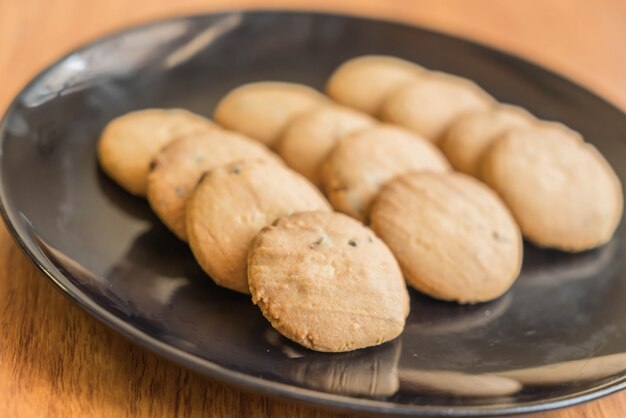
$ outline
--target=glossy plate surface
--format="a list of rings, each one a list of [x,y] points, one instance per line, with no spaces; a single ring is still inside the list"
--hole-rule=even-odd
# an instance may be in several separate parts
[[[52,65],[24,89],[9,109],[0,128],[0,196],[7,225],[25,252],[62,291],[99,319],[153,351],[208,375],[254,390],[351,410],[442,416],[461,416],[523,413],[564,406],[601,396],[626,386],[626,257],[624,225],[606,247],[573,256],[526,245],[523,273],[511,291],[495,302],[468,307],[434,301],[411,291],[412,309],[405,332],[395,341],[370,349],[344,354],[324,354],[307,351],[277,335],[248,297],[215,287],[196,265],[187,246],[170,234],[152,214],[146,202],[127,194],[99,171],[94,150],[99,132],[112,117],[144,107],[182,107],[209,116],[217,100],[230,89],[244,82],[269,79],[299,82],[320,88],[334,67],[349,57],[369,53],[390,54],[473,79],[500,100],[524,106],[539,117],[561,121],[578,130],[604,154],[626,184],[626,117],[622,112],[573,83],[515,57],[455,38],[408,26],[353,17],[307,13],[251,12],[185,17],[147,25],[104,38],[74,52]]]

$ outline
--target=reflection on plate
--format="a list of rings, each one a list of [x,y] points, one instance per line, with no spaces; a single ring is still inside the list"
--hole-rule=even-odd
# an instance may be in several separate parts
[[[615,237],[606,245],[598,248],[580,253],[567,253],[554,250],[543,249],[529,243],[525,243],[524,254],[524,260],[527,266],[518,279],[521,286],[535,286],[558,285],[573,280],[593,279],[605,269],[611,265],[618,247]]]
[[[496,397],[510,395],[515,393],[521,390],[522,386],[517,380],[508,377],[485,374],[477,375],[447,371],[431,371],[421,370],[405,369],[400,372],[400,380],[403,390],[417,392],[439,392],[455,396],[478,397]]]
[[[512,293],[506,293],[501,297],[491,302],[472,305],[457,305],[432,299],[423,296],[420,303],[413,305],[417,312],[413,312],[414,319],[406,327],[422,334],[439,334],[460,333],[467,332],[474,328],[484,326],[497,319],[507,311],[511,304],[512,300]]]
[[[344,353],[330,355],[325,353],[286,359],[278,366],[276,371],[278,375],[312,389],[335,393],[353,395],[366,395],[373,398],[391,396],[397,392],[399,385],[397,368],[401,347],[400,339],[395,339],[380,346]]]
[[[566,384],[568,383],[603,379],[621,372],[626,369],[626,353],[619,353],[610,355],[578,360],[554,363],[548,365],[508,371],[498,373],[498,376],[506,377],[517,380],[525,385],[533,386]]]

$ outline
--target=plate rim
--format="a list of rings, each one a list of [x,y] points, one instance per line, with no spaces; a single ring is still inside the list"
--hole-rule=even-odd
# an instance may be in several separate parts
[[[513,406],[447,406],[411,405],[332,394],[259,378],[225,367],[170,345],[129,324],[111,312],[100,306],[76,286],[41,252],[33,241],[23,237],[17,226],[18,221],[9,214],[8,208],[10,204],[5,191],[4,182],[0,180],[0,215],[10,235],[27,258],[34,265],[54,284],[56,289],[97,320],[139,345],[168,360],[219,381],[247,391],[251,391],[274,397],[282,397],[315,406],[351,412],[386,414],[405,416],[417,415],[435,417],[451,416],[458,417],[494,416],[528,414],[572,406],[606,396],[626,388],[626,370],[613,380],[579,392],[545,400],[525,403]],[[616,104],[579,83],[553,70],[522,56],[482,42],[404,21],[375,17],[365,14],[340,13],[323,10],[279,8],[239,8],[169,16],[120,27],[82,43],[66,52],[38,71],[18,92],[9,104],[0,120],[0,173],[2,173],[4,157],[2,150],[6,135],[8,116],[13,113],[21,96],[62,62],[73,55],[119,36],[180,20],[199,19],[238,14],[243,16],[268,15],[302,15],[359,20],[394,25],[426,32],[483,50],[503,55],[519,64],[528,66],[557,78],[616,111],[626,118],[626,111]]]

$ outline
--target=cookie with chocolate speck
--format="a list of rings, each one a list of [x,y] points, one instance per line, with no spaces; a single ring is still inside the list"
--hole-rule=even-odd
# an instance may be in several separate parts
[[[383,188],[372,207],[370,218],[372,228],[390,248],[400,264],[406,281],[417,290],[434,298],[462,303],[473,303],[489,301],[500,296],[510,288],[520,272],[523,251],[521,234],[511,214],[495,192],[474,178],[460,173],[422,173],[405,174],[391,181]]]
[[[330,211],[330,206],[321,194],[308,180],[284,166],[268,160],[247,160],[218,167],[208,172],[199,183],[187,205],[187,233],[190,246],[195,257],[201,266],[218,285],[249,294],[246,272],[246,258],[250,243],[259,230],[270,224],[279,217],[302,211],[323,210]]]
[[[236,133],[220,129],[216,129],[207,132],[190,135],[178,139],[166,146],[157,156],[153,162],[151,171],[148,178],[148,185],[147,198],[153,210],[166,226],[182,240],[187,241],[186,222],[186,210],[187,202],[202,175],[206,172],[219,166],[241,160],[252,159],[265,159],[280,163],[280,159],[267,148],[258,142]]]
[[[112,179],[129,192],[138,196],[146,196],[148,177],[151,162],[161,149],[174,140],[186,135],[218,128],[212,122],[203,117],[182,109],[146,109],[128,113],[114,119],[107,124],[100,137],[98,144],[98,156],[101,167]]]
[[[314,211],[300,213],[278,219],[272,226],[263,229],[252,242],[248,258],[248,278],[253,301],[276,330],[286,337],[306,347],[317,351],[336,352],[348,351],[380,344],[395,338],[402,332],[409,309],[409,297],[399,266],[387,246],[368,228],[359,222],[339,213]]]
[[[481,173],[483,180],[498,192],[515,217],[525,237],[539,246],[558,248],[567,251],[582,251],[608,243],[621,220],[623,208],[623,193],[619,179],[607,161],[592,145],[585,142],[580,134],[557,124],[540,124],[531,127],[512,130],[494,142],[486,152],[481,163]]]

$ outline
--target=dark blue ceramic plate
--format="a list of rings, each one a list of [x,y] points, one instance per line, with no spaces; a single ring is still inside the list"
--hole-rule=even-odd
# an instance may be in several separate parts
[[[567,406],[607,394],[626,387],[626,252],[623,226],[606,247],[575,255],[526,246],[523,273],[509,294],[494,302],[470,307],[434,301],[411,291],[412,308],[405,332],[396,340],[378,347],[344,354],[322,354],[303,349],[275,333],[248,297],[216,287],[196,265],[187,246],[170,234],[153,215],[145,201],[129,196],[97,168],[95,149],[99,132],[111,118],[138,108],[179,106],[209,116],[218,98],[237,85],[256,80],[300,81],[320,89],[333,68],[349,57],[370,53],[390,54],[473,79],[500,100],[524,106],[541,118],[561,121],[582,132],[608,159],[626,184],[626,116],[602,99],[557,75],[509,55],[470,42],[410,26],[353,17],[310,13],[244,12],[178,18],[135,28],[98,40],[63,57],[31,82],[12,103],[0,127],[0,195],[5,222],[24,252],[64,292],[95,317],[157,353],[210,376],[252,390],[347,410],[440,416],[510,415]]]

